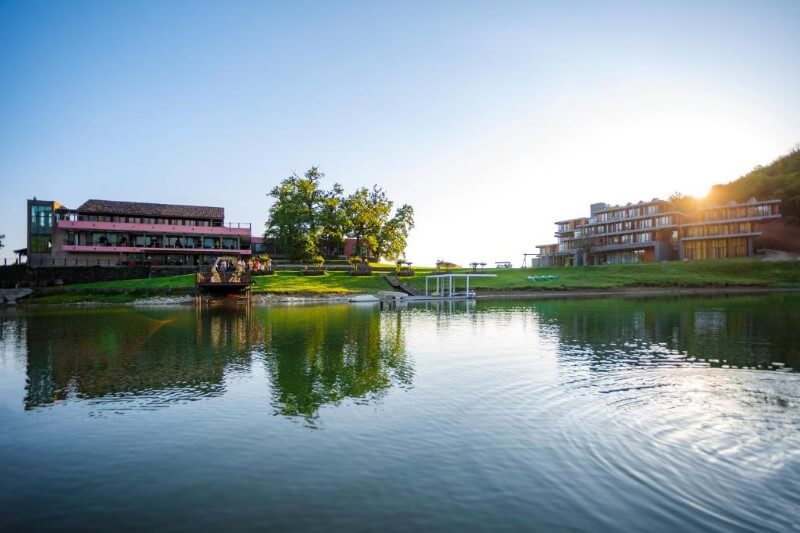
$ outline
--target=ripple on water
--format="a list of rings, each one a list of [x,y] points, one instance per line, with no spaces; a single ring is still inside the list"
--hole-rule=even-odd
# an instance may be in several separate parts
[[[653,514],[665,513],[664,519],[682,527],[693,524],[704,529],[750,528],[764,530],[781,530],[790,526],[792,515],[753,506],[747,490],[742,487],[763,485],[764,480],[787,469],[795,469],[800,455],[800,376],[773,372],[728,370],[700,367],[668,352],[661,358],[648,356],[642,365],[631,352],[599,362],[601,371],[580,361],[587,355],[585,350],[575,350],[565,358],[559,387],[572,399],[571,422],[564,425],[565,455],[585,458],[598,471],[657,496],[637,500]],[[774,503],[776,509],[798,509],[796,497],[777,491]],[[635,496],[620,495],[635,501]],[[583,431],[574,431],[579,423]],[[610,525],[615,517],[608,516]]]

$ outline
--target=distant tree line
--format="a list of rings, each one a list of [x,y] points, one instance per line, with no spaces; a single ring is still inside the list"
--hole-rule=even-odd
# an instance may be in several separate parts
[[[754,196],[759,199],[782,199],[781,209],[785,222],[794,225],[800,225],[800,145],[797,145],[787,154],[777,159],[766,167],[758,166],[749,173],[729,183],[713,186],[706,200],[712,204],[719,204],[731,201],[743,202]]]
[[[356,239],[355,254],[363,259],[382,258],[394,260],[403,256],[406,247],[408,234],[414,226],[414,211],[410,205],[404,204],[397,209],[381,187],[375,185],[371,188],[363,187],[346,196],[341,185],[335,182],[330,189],[323,188],[321,182],[325,175],[315,165],[302,175],[294,174],[280,182],[268,195],[274,200],[269,210],[264,237],[275,239],[280,250],[292,259],[307,262],[321,262],[323,257],[341,254],[347,237]]]
[[[782,201],[781,212],[785,221],[792,226],[800,226],[800,145],[797,145],[787,154],[777,159],[767,166],[757,166],[749,173],[728,183],[713,185],[707,197],[699,198],[675,192],[668,199],[674,210],[690,213],[704,206],[721,205],[731,201],[745,202],[754,197],[760,200],[780,199]]]

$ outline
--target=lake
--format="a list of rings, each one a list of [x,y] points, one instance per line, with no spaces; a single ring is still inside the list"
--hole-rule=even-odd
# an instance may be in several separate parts
[[[710,298],[600,299],[587,300],[440,302],[382,311],[375,305],[244,306],[239,305],[12,309],[0,312],[0,529],[221,530],[255,529],[321,531],[360,530],[785,531],[800,527],[800,374],[791,369],[800,367],[800,294]]]

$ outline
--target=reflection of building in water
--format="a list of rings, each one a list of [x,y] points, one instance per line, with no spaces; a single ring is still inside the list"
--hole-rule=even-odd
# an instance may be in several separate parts
[[[274,405],[279,412],[286,415],[314,416],[322,404],[337,403],[346,398],[374,399],[394,385],[410,385],[414,372],[407,359],[401,319],[396,313],[380,313],[375,309],[343,305],[312,307],[278,307],[270,309],[263,323],[265,360],[271,379]]]
[[[279,413],[312,417],[323,404],[338,402],[346,398],[369,400],[379,396],[392,386],[409,386],[414,373],[406,355],[400,315],[346,306],[256,308],[248,306],[225,306],[188,309],[49,310],[20,317],[12,322],[24,325],[20,341],[27,354],[27,376],[26,409],[70,398],[123,400],[134,403],[132,408],[152,408],[174,402],[219,395],[225,391],[225,377],[233,372],[251,372],[252,354],[263,350],[263,360],[270,376],[274,404]]]
[[[800,314],[789,305],[780,303],[787,297],[776,295],[767,297],[740,297],[723,299],[687,299],[556,301],[536,303],[534,307],[542,322],[554,326],[564,350],[561,355],[583,357],[574,347],[591,347],[592,363],[602,367],[609,364],[627,364],[638,365],[683,355],[700,359],[725,361],[733,366],[763,366],[775,361],[783,362],[794,368],[800,368],[800,347],[791,337],[793,324],[800,323]]]
[[[251,328],[245,314],[211,310],[195,316],[191,310],[143,311],[125,308],[110,310],[56,310],[28,315],[25,320],[28,361],[28,388],[25,403],[28,408],[64,399],[71,395],[81,398],[99,398],[110,395],[145,400],[146,393],[169,390],[170,394],[158,394],[152,399],[156,403],[173,401],[220,394],[223,390],[223,378],[226,367],[237,362],[249,361],[250,349],[258,332]]]

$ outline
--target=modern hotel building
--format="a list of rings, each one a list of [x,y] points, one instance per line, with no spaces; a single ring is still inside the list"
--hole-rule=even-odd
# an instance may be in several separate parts
[[[747,202],[702,208],[686,213],[675,208],[672,203],[659,199],[622,206],[610,206],[603,203],[591,204],[589,216],[558,221],[555,235],[558,240],[555,244],[538,245],[539,253],[533,263],[538,266],[571,266],[646,262],[679,259],[701,259],[742,257],[753,255],[764,224],[781,218],[779,200],[760,201],[753,198]]]
[[[195,266],[210,263],[219,255],[249,256],[251,252],[251,225],[247,223],[225,223],[224,208],[217,207],[97,200],[88,200],[75,210],[68,209],[57,202],[34,199],[27,202],[27,253],[29,266],[128,265],[145,263]]]

